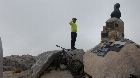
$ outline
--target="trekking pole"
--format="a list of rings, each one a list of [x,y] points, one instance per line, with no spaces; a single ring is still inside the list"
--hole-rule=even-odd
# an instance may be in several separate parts
[[[67,51],[68,50],[58,45],[55,45],[58,47],[62,49],[63,50]]]
[[[70,49],[66,49],[58,45],[55,46],[58,47],[65,51],[70,51]]]

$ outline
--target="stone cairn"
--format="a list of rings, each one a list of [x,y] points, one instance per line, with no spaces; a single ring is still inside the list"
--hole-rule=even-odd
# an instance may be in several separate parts
[[[95,47],[91,50],[91,52],[96,53],[97,53],[98,56],[103,56],[103,57],[108,53],[106,52],[113,51],[119,52],[121,49],[125,44],[126,43],[131,42],[129,43],[134,43],[134,42],[128,39],[124,38],[124,22],[120,19],[121,15],[121,13],[119,9],[120,8],[120,4],[118,3],[117,2],[114,6],[114,10],[111,14],[110,16],[112,17],[110,18],[106,21],[106,26],[103,26],[103,31],[101,31],[101,43],[100,43]]]
[[[121,15],[121,13],[119,9],[120,5],[121,4],[117,3],[114,5],[114,10],[111,14],[111,18],[106,21],[106,26],[103,26],[103,31],[101,31],[101,42],[109,41],[110,42],[118,41],[124,38],[124,22],[120,19]]]
[[[101,31],[101,42],[106,42],[107,41],[111,42],[118,41],[124,38],[124,23],[121,19],[115,17],[108,19],[106,22],[106,26],[103,26],[103,31]]]

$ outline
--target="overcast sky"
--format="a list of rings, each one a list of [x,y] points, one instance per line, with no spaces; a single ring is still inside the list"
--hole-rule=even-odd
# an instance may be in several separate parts
[[[62,46],[66,48],[70,48],[70,29],[69,24],[68,24],[72,17],[76,17],[78,20],[77,19],[78,31],[78,35],[76,45],[77,48],[81,48],[85,50],[91,49],[92,48],[99,43],[101,39],[100,35],[103,28],[102,28],[105,24],[106,20],[109,19],[115,3],[120,3],[121,7],[120,8],[122,15],[121,19],[124,21],[125,33],[125,37],[130,39],[134,41],[139,44],[140,44],[140,31],[139,33],[140,27],[140,0],[0,0],[0,36],[2,40],[3,46],[3,51],[4,56],[6,56],[16,54],[28,54],[37,55],[43,52],[51,50],[60,49],[55,46],[57,44]]]

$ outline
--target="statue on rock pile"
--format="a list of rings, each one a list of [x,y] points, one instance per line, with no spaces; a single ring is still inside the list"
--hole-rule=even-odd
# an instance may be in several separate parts
[[[117,2],[114,6],[114,10],[111,14],[111,18],[106,21],[106,26],[103,26],[103,31],[101,31],[101,42],[107,42],[105,41],[110,42],[118,41],[124,38],[124,22],[120,19],[121,15],[121,13],[119,9],[120,8],[120,4],[118,3]]]
[[[120,4],[118,3],[117,2],[114,6],[114,10],[111,14],[111,19],[113,17],[120,18],[121,17],[121,13],[119,9],[120,8]]]

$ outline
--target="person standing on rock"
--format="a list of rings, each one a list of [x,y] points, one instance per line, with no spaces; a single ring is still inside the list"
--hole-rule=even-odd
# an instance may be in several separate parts
[[[76,23],[77,19],[76,18],[72,18],[72,19],[69,23],[71,27],[71,48],[72,50],[76,49],[75,46],[76,39],[77,35],[77,27]]]

